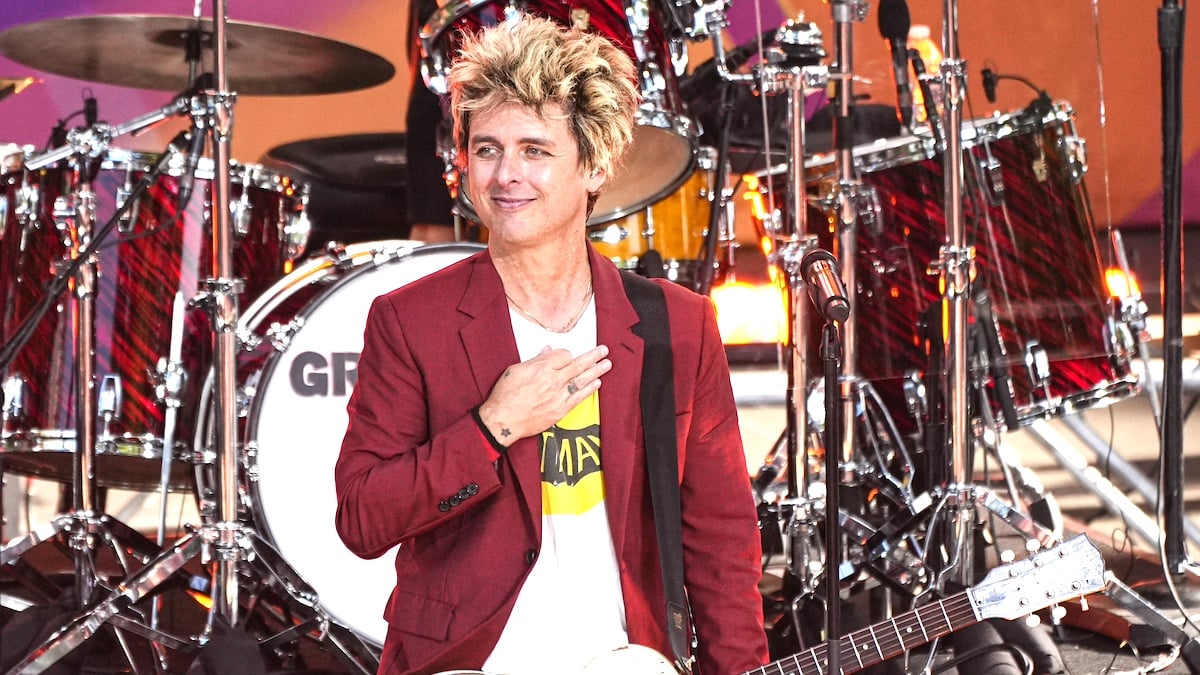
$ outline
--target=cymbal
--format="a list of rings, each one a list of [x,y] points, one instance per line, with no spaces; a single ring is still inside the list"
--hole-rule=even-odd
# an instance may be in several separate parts
[[[186,49],[190,36],[200,37],[200,72],[212,71],[213,27],[211,19],[182,16],[130,15],[104,15],[55,19],[16,26],[0,33],[0,52],[15,61],[48,72],[90,81],[142,89],[181,91],[190,86]],[[346,92],[374,86],[392,79],[396,69],[385,58],[351,45],[307,33],[255,23],[227,21],[226,69],[229,89],[242,95],[301,95]]]

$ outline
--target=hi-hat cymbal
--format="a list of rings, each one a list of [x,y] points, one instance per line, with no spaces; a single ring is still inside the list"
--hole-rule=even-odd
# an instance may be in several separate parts
[[[212,71],[213,21],[184,16],[106,15],[55,19],[16,26],[0,33],[0,52],[17,62],[52,73],[100,83],[155,90],[180,91],[189,87],[189,65],[185,57],[190,37],[198,36],[201,49],[199,72]],[[392,78],[396,69],[384,58],[355,46],[306,33],[261,24],[227,21],[226,71],[230,90],[245,95],[301,95],[346,92],[378,85]]]

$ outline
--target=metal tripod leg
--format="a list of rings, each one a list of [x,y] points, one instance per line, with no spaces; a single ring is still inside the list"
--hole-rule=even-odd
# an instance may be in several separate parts
[[[282,591],[294,624],[266,641],[272,644],[293,640],[316,629],[319,639],[329,639],[345,663],[365,675],[376,672],[379,665],[378,658],[367,644],[345,629],[331,627],[331,620],[320,605],[316,592],[304,582],[276,551],[252,530],[237,525],[231,528],[205,526],[181,539],[119,585],[104,599],[79,612],[62,628],[28,654],[8,675],[42,672],[94,635],[106,623],[142,636],[162,646],[179,651],[191,651],[199,648],[203,640],[184,639],[147,627],[141,617],[132,612],[132,607],[181,570],[186,563],[202,554],[207,559],[214,557],[213,548],[223,538],[221,529],[239,548],[236,555],[243,565],[248,560],[261,567],[253,576]]]
[[[1160,531],[1155,521],[1132,502],[1126,494],[1117,488],[1093,466],[1088,463],[1053,427],[1043,420],[1036,420],[1028,428],[1033,435],[1080,484],[1088,489],[1101,500],[1109,511],[1123,518],[1130,528],[1140,536],[1144,541],[1154,545],[1159,541]]]
[[[1157,500],[1159,492],[1158,486],[1149,480],[1146,476],[1117,452],[1109,450],[1108,446],[1085,421],[1077,417],[1062,417],[1062,421],[1095,455],[1097,464],[1102,463],[1114,473],[1127,483],[1150,504]],[[1193,543],[1200,545],[1200,529],[1193,520],[1185,518],[1183,525],[1188,537]]]
[[[1173,645],[1180,649],[1180,653],[1188,667],[1190,673],[1200,673],[1200,643],[1129,587],[1117,578],[1109,571],[1106,575],[1107,586],[1104,594],[1157,630]]]
[[[203,541],[195,535],[188,535],[141,570],[130,576],[113,590],[108,599],[95,604],[79,612],[62,628],[28,654],[23,660],[8,671],[8,675],[15,675],[39,673],[55,663],[91,637],[108,621],[115,618],[176,572],[201,549]],[[188,647],[189,643],[156,631],[153,640],[162,644],[178,649]]]

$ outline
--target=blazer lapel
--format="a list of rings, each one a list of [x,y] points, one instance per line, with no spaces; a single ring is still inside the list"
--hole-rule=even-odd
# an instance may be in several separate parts
[[[596,290],[598,343],[608,345],[613,368],[603,377],[604,384],[600,388],[600,428],[607,513],[618,559],[622,558],[632,482],[641,479],[644,462],[640,432],[640,379],[644,354],[643,341],[631,331],[638,318],[625,294],[619,273],[612,263],[593,251],[592,256],[593,283]]]
[[[490,257],[490,252],[485,252],[476,262],[457,310],[471,318],[459,332],[471,370],[474,374],[478,400],[484,400],[506,368],[520,360],[512,330],[510,317],[501,282]],[[512,445],[505,455],[505,461],[510,462],[518,481],[518,488],[533,513],[540,513],[541,506],[540,463],[536,438],[525,438]]]

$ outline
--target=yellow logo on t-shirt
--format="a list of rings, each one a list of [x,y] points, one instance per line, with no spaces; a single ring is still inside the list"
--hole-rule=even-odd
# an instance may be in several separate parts
[[[603,501],[604,495],[600,448],[599,419],[599,396],[593,393],[553,426],[541,434],[541,458],[543,513],[549,515],[583,514]]]

